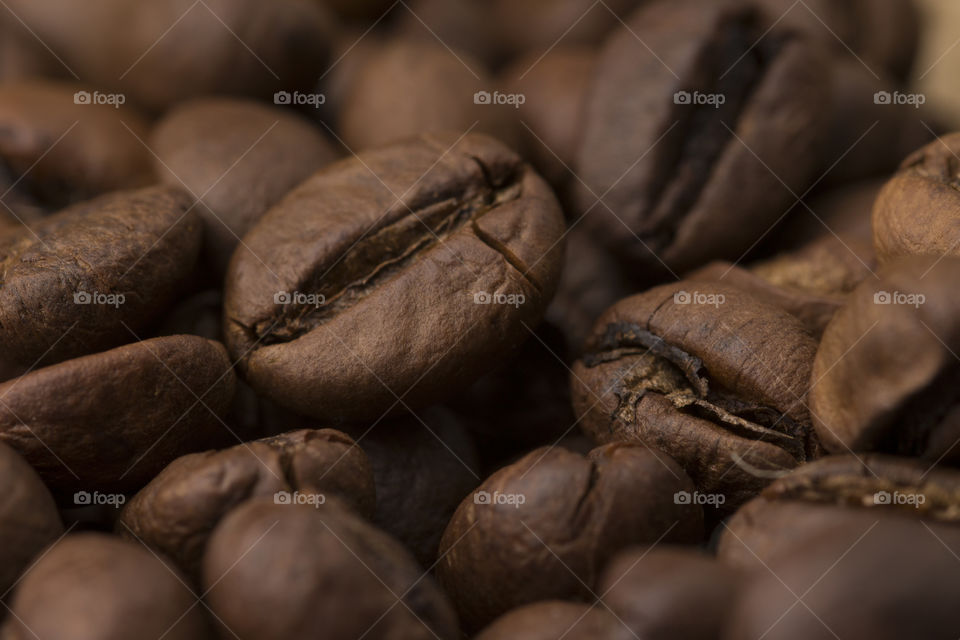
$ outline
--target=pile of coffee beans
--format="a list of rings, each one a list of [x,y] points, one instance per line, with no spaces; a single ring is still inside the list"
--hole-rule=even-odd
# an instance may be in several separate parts
[[[0,3],[0,505],[0,640],[872,640],[960,638],[960,137],[945,124],[960,119],[919,91],[949,50],[931,51],[927,0],[8,0]]]

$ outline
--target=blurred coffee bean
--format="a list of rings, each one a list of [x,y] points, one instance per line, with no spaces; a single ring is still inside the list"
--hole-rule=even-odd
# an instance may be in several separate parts
[[[574,365],[571,380],[574,409],[585,431],[598,442],[633,441],[661,449],[678,461],[692,477],[705,502],[725,514],[755,495],[767,481],[753,470],[776,471],[792,468],[821,454],[805,403],[817,343],[800,322],[788,313],[733,287],[706,282],[684,281],[624,299],[605,312],[597,322],[582,359]]]
[[[330,500],[318,508],[301,505],[281,505],[254,499],[231,512],[212,533],[204,559],[205,599],[227,635],[237,634],[246,640],[308,640],[321,637],[337,640],[405,638],[453,640],[458,637],[455,616],[442,592],[397,542]]]
[[[204,252],[208,262],[217,273],[223,274],[235,247],[265,212],[296,186],[320,168],[336,159],[334,148],[315,127],[292,112],[243,100],[207,98],[180,104],[160,121],[152,133],[150,145],[156,151],[155,168],[162,181],[170,186],[184,188],[200,201],[197,210],[204,222]]]
[[[818,175],[830,84],[822,70],[826,62],[815,44],[776,28],[768,33],[751,7],[708,0],[654,0],[635,12],[625,27],[615,28],[601,50],[588,102],[584,134],[576,169],[584,183],[577,185],[577,203],[591,228],[632,267],[666,274],[692,269],[711,259],[736,257],[763,236]]]
[[[141,487],[174,458],[194,450],[205,449],[226,434],[218,416],[226,412],[234,391],[234,375],[224,345],[193,336],[174,336],[143,341],[33,371],[0,385],[0,440],[20,453],[55,492],[64,494],[77,491],[125,492]]]
[[[458,136],[470,133],[487,133],[511,147],[516,147],[515,108],[505,104],[498,104],[493,101],[494,81],[479,62],[461,52],[452,51],[439,42],[401,38],[386,42],[367,62],[352,82],[338,118],[344,143],[354,152],[370,149],[399,142],[426,133],[453,132]]]
[[[0,485],[6,488],[0,501],[0,593],[6,594],[14,585],[22,572],[27,568],[46,546],[55,541],[63,533],[63,526],[52,497],[34,470],[6,444],[0,444]]]
[[[587,458],[560,448],[544,448],[533,451],[519,461],[495,473],[461,503],[443,536],[436,574],[455,604],[466,631],[478,629],[515,607],[546,599],[588,599],[606,560],[625,546],[663,541],[695,543],[703,536],[703,507],[676,499],[677,492],[693,492],[693,484],[679,466],[665,454],[632,444],[614,444],[594,449]]]
[[[317,0],[278,0],[266,3],[255,0],[179,0],[133,3],[123,0],[92,0],[79,5],[71,0],[10,0],[7,7],[44,43],[61,58],[71,71],[105,91],[114,91],[131,101],[159,111],[180,101],[206,94],[244,95],[269,98],[277,91],[308,90],[326,62],[332,24],[328,14]]]
[[[365,454],[346,434],[330,429],[297,431],[232,447],[225,450],[191,454],[176,459],[162,471],[126,505],[117,527],[118,533],[142,542],[172,558],[187,575],[199,581],[202,557],[209,534],[228,512],[249,499],[261,497],[274,499],[282,503],[303,499],[320,503],[328,496],[339,496],[364,516],[372,516],[376,501],[373,473]]]
[[[627,640],[634,637],[630,631],[602,606],[560,601],[544,601],[520,607],[500,617],[476,636],[474,640],[513,640],[521,637],[527,640]]]
[[[554,291],[561,267],[563,223],[559,207],[547,184],[506,147],[483,135],[423,137],[336,163],[315,174],[270,211],[244,239],[233,260],[226,280],[225,337],[247,380],[256,391],[299,413],[334,421],[374,421],[390,411],[428,406],[469,385],[518,346],[541,318]]]
[[[171,640],[209,640],[211,631],[203,609],[178,572],[163,560],[140,545],[102,534],[85,533],[68,536],[47,550],[18,585],[10,605],[11,612],[0,635],[6,640],[27,640],[39,637],[48,640],[129,640],[133,638],[163,638]]]
[[[813,367],[810,408],[815,428],[825,447],[831,452],[882,451],[923,457],[929,460],[953,464],[960,460],[960,448],[955,446],[960,434],[960,415],[957,411],[957,386],[960,362],[955,355],[960,347],[954,286],[960,276],[960,260],[908,259],[891,263],[878,273],[878,278],[868,278],[848,297],[846,305],[836,314],[824,333]]]
[[[405,37],[433,43],[439,42],[457,51],[462,51],[480,61],[490,69],[496,69],[511,53],[504,39],[502,27],[497,21],[495,2],[488,0],[412,0],[406,3],[408,10],[398,11],[396,30]]]

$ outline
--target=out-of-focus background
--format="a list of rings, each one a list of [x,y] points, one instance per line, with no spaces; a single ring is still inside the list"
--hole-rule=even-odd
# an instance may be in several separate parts
[[[926,95],[929,103],[945,125],[952,129],[960,128],[960,0],[919,0],[918,5],[922,11],[923,36],[913,74],[915,89]]]

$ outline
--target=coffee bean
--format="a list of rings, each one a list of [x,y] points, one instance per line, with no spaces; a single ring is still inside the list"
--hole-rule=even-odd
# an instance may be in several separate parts
[[[583,182],[577,189],[578,211],[610,248],[637,268],[680,272],[715,258],[737,257],[769,229],[813,180],[822,151],[817,132],[823,132],[823,105],[829,90],[821,70],[824,63],[814,46],[777,28],[767,34],[755,13],[736,3],[717,3],[710,0],[658,0],[643,7],[609,37],[599,55],[577,168]]]
[[[228,636],[232,632],[248,640],[331,638],[347,640],[358,638],[439,638],[446,640],[458,637],[455,617],[442,592],[398,543],[330,500],[319,508],[301,505],[280,505],[254,499],[231,512],[212,533],[204,560],[204,584],[207,602]]]
[[[958,164],[956,153],[960,148],[960,133],[943,137],[910,155],[902,164],[900,170],[886,185],[878,197],[874,208],[873,221],[875,248],[882,264],[903,256],[931,256],[939,258],[945,254],[960,258],[960,234],[956,229],[957,210],[960,205],[960,197],[956,190],[957,170]]]
[[[956,463],[960,458],[955,442],[960,432],[956,406],[957,376],[960,366],[955,354],[960,345],[960,337],[957,333],[955,284],[960,275],[960,260],[909,259],[889,264],[874,278],[867,279],[851,294],[844,308],[837,313],[825,331],[813,368],[810,406],[815,428],[826,449],[838,454],[853,451],[883,451],[918,456],[944,463]]]
[[[588,599],[606,560],[625,546],[662,541],[697,542],[703,534],[702,507],[675,499],[678,492],[693,492],[693,484],[679,466],[665,454],[632,444],[615,444],[597,448],[586,457],[558,448],[540,448],[492,475],[462,502],[443,535],[436,572],[439,579],[451,597],[467,630],[478,629],[515,607],[542,599]]]
[[[454,52],[434,40],[422,41],[400,38],[386,43],[369,58],[354,80],[344,101],[339,117],[344,142],[354,152],[376,148],[427,133],[456,132],[458,136],[470,132],[486,133],[511,146],[515,146],[516,133],[510,107],[484,102],[478,96],[478,92],[493,92],[494,83],[480,62],[461,52]]]
[[[0,86],[0,160],[12,174],[17,190],[35,199],[37,204],[50,211],[115,190],[143,187],[153,182],[149,152],[144,144],[148,129],[147,121],[136,109],[128,105],[93,104],[89,87],[64,83],[34,80]]]
[[[440,41],[456,51],[463,51],[473,58],[481,61],[489,68],[496,68],[509,59],[510,54],[495,13],[495,3],[472,0],[412,0],[406,4],[410,11],[400,11],[396,18],[395,29],[405,37],[434,43]]]
[[[501,36],[511,51],[519,52],[544,52],[561,42],[565,44],[597,44],[615,27],[628,18],[631,11],[640,5],[644,4],[644,0],[605,0],[602,6],[588,0],[528,0],[524,3],[511,0],[493,0],[492,5]]]
[[[134,340],[136,333],[169,304],[192,271],[201,244],[199,219],[189,209],[189,200],[179,192],[164,188],[150,188],[136,191],[116,192],[76,205],[31,225],[0,234],[0,260],[4,275],[0,295],[0,345],[6,358],[28,365],[58,362],[68,358],[88,354]]]
[[[820,454],[820,446],[813,434],[805,401],[816,344],[800,322],[779,308],[768,305],[738,289],[705,282],[687,281],[659,287],[616,303],[597,322],[582,359],[574,365],[571,380],[574,407],[584,429],[598,442],[635,441],[664,450],[687,470],[710,505],[726,513],[753,496],[766,482],[762,472],[789,469]]]
[[[614,613],[621,624],[630,629],[632,636],[652,640],[666,640],[680,637],[692,640],[717,638],[719,630],[723,629],[744,582],[744,576],[703,553],[685,548],[659,546],[622,552],[609,563],[599,584],[603,602]]]
[[[325,429],[298,431],[237,446],[225,450],[191,454],[176,459],[130,500],[122,513],[117,528],[118,533],[145,543],[170,557],[191,577],[199,579],[202,556],[210,532],[231,509],[252,498],[267,497],[286,503],[315,496],[317,502],[335,495],[344,499],[364,515],[372,515],[376,501],[372,469],[365,455],[348,436],[338,431]]]
[[[158,111],[180,101],[212,92],[267,97],[279,90],[307,89],[322,70],[326,58],[330,20],[317,1],[293,0],[264,4],[254,0],[205,0],[203,6],[189,0],[130,5],[126,0],[96,0],[81,6],[68,0],[11,0],[8,9],[75,74]]]
[[[916,522],[918,528],[930,531],[945,543],[960,551],[960,473],[953,470],[931,469],[929,464],[910,458],[872,454],[860,456],[830,456],[799,467],[791,473],[776,480],[757,497],[742,508],[726,523],[719,539],[718,556],[729,565],[760,571],[769,563],[780,557],[792,555],[811,538],[858,527],[865,530],[880,521],[905,520]]]
[[[172,640],[205,640],[211,637],[211,631],[198,600],[175,569],[160,558],[139,545],[102,534],[86,533],[71,535],[59,541],[40,556],[18,585],[9,608],[11,612],[0,635],[8,640],[26,640],[38,637],[51,640],[122,640],[163,637]]]
[[[232,262],[226,283],[225,334],[231,352],[239,359],[246,379],[257,391],[300,413],[331,420],[374,420],[391,410],[424,406],[468,385],[531,334],[555,289],[562,258],[563,218],[552,194],[542,180],[506,148],[489,138],[471,135],[464,137],[426,137],[329,165],[292,192],[245,237]]]
[[[34,557],[63,533],[63,526],[52,497],[34,470],[8,446],[0,443],[0,485],[6,487],[3,499],[0,499],[0,593],[6,593],[11,589],[22,572],[29,567]]]
[[[476,640],[512,640],[518,638],[529,640],[627,640],[633,637],[632,633],[602,606],[560,601],[546,601],[520,607],[502,616],[476,636]]]
[[[166,115],[153,131],[150,144],[156,153],[156,170],[166,184],[187,189],[202,203],[196,208],[204,223],[204,249],[209,263],[220,273],[225,272],[228,261],[240,239],[266,211],[294,187],[324,165],[336,159],[336,152],[317,129],[294,113],[261,105],[252,101],[207,98],[181,104]]]
[[[122,492],[140,488],[174,458],[194,450],[203,449],[227,435],[218,418],[229,406],[234,390],[234,375],[223,345],[194,336],[175,336],[139,342],[34,371],[0,385],[0,440],[20,453],[36,469],[46,484],[59,493],[79,491]]]

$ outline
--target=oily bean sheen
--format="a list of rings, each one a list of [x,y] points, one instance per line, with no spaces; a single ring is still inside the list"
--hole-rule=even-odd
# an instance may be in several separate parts
[[[76,104],[75,91],[90,91],[85,87],[64,83],[34,80],[0,86],[0,159],[19,180],[17,188],[31,195],[49,208],[58,208],[114,190],[144,187],[152,181],[149,151],[141,144],[149,128],[145,118],[132,107],[101,104]]]
[[[235,382],[227,352],[221,344],[194,336],[174,336],[139,342],[34,371],[0,385],[0,440],[20,452],[53,490],[67,492],[79,490],[126,491],[138,489],[176,456],[205,447],[224,430],[216,416],[228,410],[234,391]]]
[[[226,281],[225,334],[230,351],[239,359],[246,379],[257,391],[300,413],[331,420],[376,420],[397,403],[398,395],[413,409],[462,388],[494,366],[526,337],[542,316],[556,286],[563,255],[561,242],[564,226],[559,205],[545,182],[508,149],[486,136],[427,136],[329,165],[290,193],[248,234],[232,260]]]
[[[796,318],[739,290],[714,283],[685,281],[662,286],[618,302],[599,318],[581,359],[574,366],[571,379],[574,408],[586,432],[598,442],[637,441],[666,451],[684,467],[704,493],[719,494],[714,505],[728,511],[753,496],[766,483],[756,469],[766,472],[789,469],[818,455],[820,447],[813,435],[805,400],[817,343]]]
[[[132,340],[139,331],[172,301],[180,286],[191,273],[200,248],[200,221],[189,209],[189,199],[176,190],[154,187],[141,190],[112,193],[71,207],[31,225],[0,233],[0,344],[4,357],[27,365],[51,363],[109,348]]]
[[[182,104],[167,114],[151,134],[151,146],[156,152],[156,169],[164,183],[177,187],[183,186],[202,200],[198,210],[204,222],[204,250],[208,263],[222,273],[240,239],[268,209],[294,187],[324,165],[336,159],[336,153],[317,128],[291,111],[266,106],[252,101],[222,98],[205,98]]]
[[[11,613],[0,635],[5,640],[124,640],[158,638],[169,640],[210,640],[211,630],[202,609],[178,572],[163,560],[140,545],[97,533],[70,535],[59,541],[42,555],[17,587],[10,605]]]
[[[794,554],[809,538],[858,527],[864,530],[879,522],[902,520],[913,522],[917,529],[934,533],[943,545],[960,551],[960,472],[952,469],[931,469],[928,463],[913,458],[876,454],[829,456],[802,466],[772,483],[756,498],[742,507],[727,523],[719,540],[718,555],[723,562],[732,566],[760,570],[778,557]]]
[[[360,637],[372,640],[453,640],[458,637],[456,618],[445,597],[433,581],[397,542],[331,500],[317,508],[301,505],[274,504],[272,500],[250,500],[231,512],[213,532],[203,561],[205,599],[223,627],[222,638],[237,636],[246,640],[316,640],[355,640]]]
[[[589,599],[599,574],[607,560],[620,549],[633,544],[649,544],[659,541],[697,543],[703,534],[703,507],[676,499],[677,492],[693,492],[692,480],[667,455],[636,444],[617,443],[597,448],[585,456],[560,448],[540,448],[493,474],[459,505],[441,540],[437,576],[453,600],[466,630],[478,629],[515,607],[546,599]]]
[[[823,109],[828,85],[819,52],[803,40],[775,29],[768,33],[753,10],[739,2],[708,0],[659,0],[643,6],[628,21],[629,28],[614,29],[600,53],[586,111],[586,123],[576,172],[584,179],[576,197],[581,212],[589,212],[586,220],[614,251],[635,265],[679,271],[693,268],[712,258],[737,257],[770,229],[812,179],[820,161]]]
[[[815,428],[825,447],[832,452],[879,451],[924,457],[931,461],[956,465],[960,460],[960,449],[955,445],[960,434],[959,387],[960,366],[955,355],[960,349],[960,326],[956,321],[960,304],[956,294],[956,284],[960,278],[960,258],[907,258],[887,264],[875,277],[868,278],[852,293],[845,307],[838,311],[824,333],[814,364],[810,403]]]
[[[365,455],[347,435],[331,429],[297,431],[252,442],[221,451],[189,454],[174,461],[133,497],[122,512],[117,529],[121,535],[129,535],[168,555],[190,576],[199,578],[202,555],[209,533],[227,512],[246,500],[257,497],[273,497],[279,492],[289,494],[300,491],[323,495],[337,495],[351,503],[366,517],[373,513],[375,498],[373,471]]]
[[[882,190],[875,204],[873,215],[874,242],[880,262],[888,262],[898,257],[909,256],[960,256],[960,191],[960,160],[956,157],[960,149],[960,133],[954,133],[933,142],[909,156],[902,164],[900,170]]]
[[[581,603],[558,601],[544,601],[520,607],[500,617],[476,636],[475,640],[513,640],[521,638],[528,640],[627,640],[634,637],[628,628],[602,607]]]
[[[52,497],[34,470],[8,446],[0,443],[0,485],[4,488],[0,498],[0,593],[5,593],[12,587],[22,571],[28,567],[35,556],[62,534],[63,526]]]

